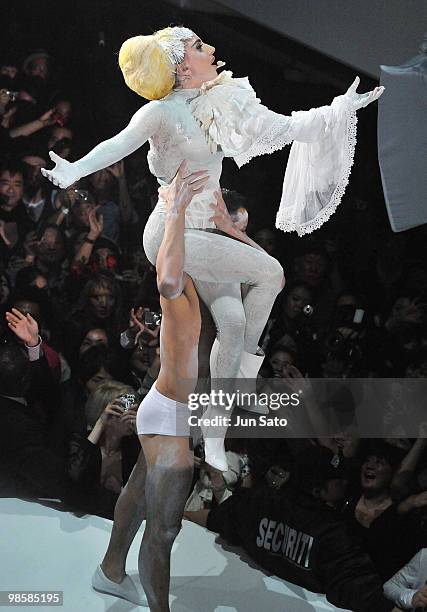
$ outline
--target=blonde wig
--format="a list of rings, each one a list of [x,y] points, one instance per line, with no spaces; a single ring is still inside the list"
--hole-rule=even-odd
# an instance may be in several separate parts
[[[125,81],[129,88],[141,96],[149,100],[158,100],[171,93],[175,85],[176,73],[176,65],[184,59],[184,41],[189,39],[194,35],[192,31],[186,28],[165,28],[152,35],[143,36],[139,35],[126,40],[122,45],[119,54],[119,64]]]

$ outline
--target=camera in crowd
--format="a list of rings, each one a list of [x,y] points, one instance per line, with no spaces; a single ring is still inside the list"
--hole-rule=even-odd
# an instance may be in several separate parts
[[[332,368],[334,376],[350,375],[359,373],[365,352],[365,332],[367,328],[367,318],[365,310],[351,306],[340,306],[337,311],[335,320],[333,321],[332,328],[325,339],[326,363]]]
[[[120,395],[118,399],[122,405],[123,407],[123,411],[126,412],[130,410],[137,402],[137,396],[134,394],[130,393],[127,393]]]
[[[16,99],[17,101],[19,95],[19,91],[14,91],[6,90],[6,94],[9,96],[10,100],[10,102],[16,102]]]
[[[161,324],[161,313],[156,312],[148,310],[145,310],[144,315],[144,324],[151,329],[154,329]]]

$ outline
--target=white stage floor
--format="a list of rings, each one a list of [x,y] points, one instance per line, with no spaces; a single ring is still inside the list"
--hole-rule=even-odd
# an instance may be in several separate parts
[[[144,607],[139,607],[120,599],[96,593],[90,586],[92,573],[105,552],[111,528],[111,522],[94,516],[78,517],[37,504],[14,499],[0,499],[0,539],[1,543],[0,590],[13,590],[64,591],[64,607],[30,606],[18,606],[17,610],[61,610],[67,612],[112,612],[149,611]],[[171,611],[176,612],[313,612],[337,611],[324,598],[277,578],[268,576],[239,559],[239,549],[226,550],[215,541],[217,535],[184,520],[182,530],[175,543],[172,556],[171,579]],[[127,572],[132,576],[137,575],[137,557],[142,527],[129,553]]]

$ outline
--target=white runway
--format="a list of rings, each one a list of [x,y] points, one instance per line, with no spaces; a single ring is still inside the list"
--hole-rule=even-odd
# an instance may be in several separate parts
[[[39,504],[12,499],[0,499],[0,539],[1,543],[0,590],[39,590],[50,591],[59,590],[64,592],[64,607],[31,606],[26,605],[7,609],[38,611],[59,610],[67,612],[112,612],[149,611],[144,607],[139,607],[125,601],[93,591],[90,585],[92,573],[105,552],[111,528],[111,522],[94,516],[76,517],[72,514],[57,511]],[[241,560],[237,549],[226,549],[216,542],[216,535],[185,520],[173,549],[171,573],[171,612],[314,612],[337,611],[322,597],[274,577],[269,577]],[[132,576],[137,575],[137,557],[142,528],[133,545],[128,559],[127,572]]]

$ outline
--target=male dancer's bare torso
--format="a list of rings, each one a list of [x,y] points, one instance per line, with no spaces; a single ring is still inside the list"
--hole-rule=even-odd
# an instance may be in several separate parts
[[[159,375],[155,384],[158,391],[163,395],[179,402],[186,403],[188,399],[188,394],[193,392],[198,373],[198,346],[201,324],[201,318],[198,298],[192,279],[186,275],[184,287],[181,295],[175,299],[171,300],[161,297],[162,321],[160,336],[160,351],[161,367]]]

